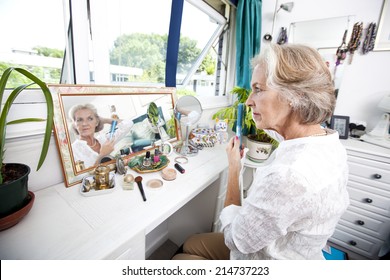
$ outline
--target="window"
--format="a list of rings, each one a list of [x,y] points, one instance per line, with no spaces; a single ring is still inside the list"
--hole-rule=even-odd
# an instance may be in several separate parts
[[[0,76],[7,67],[16,66],[26,68],[48,83],[107,84],[120,84],[136,86],[165,85],[165,69],[166,45],[169,29],[171,6],[176,0],[40,0],[0,0],[0,22],[2,39],[0,46]],[[233,81],[224,77],[233,75],[229,68],[233,63],[227,64],[229,45],[233,46],[232,37],[226,23],[230,14],[234,19],[234,11],[230,12],[229,4],[218,12],[205,3],[216,1],[185,0],[183,10],[180,62],[184,59],[183,55],[192,48],[183,48],[191,40],[195,42],[196,50],[187,63],[183,63],[176,77],[179,94],[196,94],[205,109],[226,106],[229,102],[229,95],[225,96],[226,80]],[[6,137],[35,134],[43,123],[20,129],[18,125],[11,127],[16,131]],[[21,96],[21,103],[31,102],[30,97],[34,96],[34,103],[43,102],[38,91],[31,90],[33,95]],[[9,88],[20,82],[15,77],[15,83],[8,83]],[[214,68],[210,72],[204,65]],[[220,6],[224,6],[226,2],[221,0]],[[204,58],[209,62],[202,65]]]
[[[7,67],[22,67],[27,69],[46,82],[51,83],[58,83],[60,78],[65,46],[63,11],[63,0],[0,0],[0,18],[1,34],[2,38],[0,46],[0,75]],[[11,79],[8,86],[13,87]]]
[[[0,74],[7,66],[21,66],[28,69],[48,83],[107,84],[119,84],[139,86],[165,85],[165,65],[172,4],[179,2],[172,0],[147,0],[143,1],[117,0],[1,0],[0,5],[0,25],[6,26],[12,21],[12,28],[3,28],[2,33],[7,39],[0,44]],[[200,97],[221,96],[225,94],[227,35],[227,19],[202,0],[184,0],[176,81],[178,89],[183,89]]]
[[[77,1],[72,1],[72,15],[74,23],[73,28],[74,32],[79,32],[77,22],[89,22],[88,32],[88,44],[85,44],[85,40],[75,36],[74,50],[76,70],[88,63],[88,71],[93,72],[94,81],[88,80],[88,76],[84,77],[80,76],[82,72],[77,73],[76,83],[81,83],[143,85],[165,85],[165,66],[172,0],[157,0],[139,1],[117,0],[89,0],[90,5],[84,7]],[[223,31],[226,26],[226,19],[220,14],[201,0],[184,0],[177,72],[177,87],[196,92],[197,96],[208,96],[223,95],[224,89],[216,88],[216,84],[225,85],[224,63],[221,48],[223,41]],[[90,9],[89,17],[84,20],[74,20],[77,15],[77,10]],[[204,86],[205,81],[213,81],[212,85]]]
[[[113,68],[117,69],[116,76],[121,78],[109,81],[110,83],[115,82],[146,84],[164,83],[165,69],[166,45],[167,36],[169,28],[171,0],[157,0],[139,1],[117,0],[111,0],[106,2],[106,9],[98,11],[102,6],[94,6],[91,0],[92,39],[90,43],[95,57],[92,58],[92,63],[98,54],[109,58],[110,72]],[[94,40],[95,34],[98,36],[107,35],[101,40]],[[95,22],[94,17],[100,19]],[[107,14],[99,16],[103,12]]]
[[[224,89],[216,88],[214,83],[210,83],[211,80],[215,82],[224,79],[225,74],[221,72],[221,64],[225,63],[220,47],[223,45],[223,32],[226,27],[226,19],[219,13],[202,1],[188,0],[184,2],[182,21],[177,73],[178,87],[182,87],[195,92],[199,96],[205,97],[223,95]],[[222,72],[226,69],[222,68]]]

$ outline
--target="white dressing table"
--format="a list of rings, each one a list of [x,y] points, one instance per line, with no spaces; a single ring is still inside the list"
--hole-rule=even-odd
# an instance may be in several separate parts
[[[156,178],[161,179],[160,172],[142,174],[147,201],[144,202],[136,184],[133,190],[123,190],[121,184],[116,184],[114,191],[107,194],[88,197],[81,195],[79,185],[67,188],[61,183],[35,192],[35,201],[30,213],[15,226],[4,231],[0,232],[0,259],[7,259],[144,259],[148,247],[156,246],[158,240],[168,238],[179,244],[185,240],[189,235],[202,230],[211,231],[215,222],[216,202],[221,187],[225,182],[224,178],[228,164],[224,145],[216,145],[215,147],[202,149],[197,156],[189,157],[189,162],[181,165],[186,169],[184,175],[178,172],[176,180],[172,181],[163,180],[164,184],[162,188],[155,190],[146,187],[147,179]],[[173,153],[170,157],[169,167],[174,167],[174,159],[177,155]],[[134,176],[138,174],[132,170]],[[151,240],[149,246],[147,240]]]
[[[347,188],[350,196],[350,205],[339,222],[333,235],[330,240],[335,246],[346,252],[353,259],[378,259],[384,245],[390,241],[390,149],[353,139],[341,140],[347,150],[349,170],[349,179],[347,184]]]

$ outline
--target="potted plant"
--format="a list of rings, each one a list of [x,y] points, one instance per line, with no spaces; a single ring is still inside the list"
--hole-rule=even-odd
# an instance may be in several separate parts
[[[28,191],[27,181],[30,171],[30,167],[21,163],[3,163],[4,159],[6,135],[6,131],[7,125],[22,123],[27,122],[45,121],[45,119],[37,118],[29,118],[7,121],[7,117],[11,107],[18,95],[28,87],[35,84],[41,89],[45,97],[47,105],[47,111],[46,126],[42,148],[37,168],[39,170],[45,159],[48,151],[51,135],[53,123],[53,100],[50,92],[46,84],[37,77],[25,69],[9,67],[2,74],[0,81],[0,103],[5,105],[0,107],[0,219],[3,220],[22,209],[28,202],[34,198],[32,193]],[[32,83],[22,83],[11,91],[8,96],[5,96],[5,89],[11,74],[16,72],[20,73],[24,79],[29,79]],[[5,99],[3,103],[3,96]]]
[[[278,142],[274,139],[269,136],[264,130],[257,129],[254,121],[252,117],[251,108],[245,105],[244,108],[244,114],[242,128],[242,135],[247,137],[247,141],[246,145],[249,149],[247,156],[254,161],[260,161],[266,159],[270,154],[272,150],[278,146]],[[251,91],[241,87],[234,87],[230,93],[231,94],[236,95],[236,99],[234,103],[230,106],[219,110],[211,117],[214,119],[228,119],[228,124],[231,129],[235,132],[236,128],[236,123],[238,107],[238,104],[242,103],[245,104],[248,98],[251,93]]]

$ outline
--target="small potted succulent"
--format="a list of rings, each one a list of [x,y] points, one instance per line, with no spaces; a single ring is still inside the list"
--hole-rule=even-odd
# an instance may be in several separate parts
[[[251,113],[251,108],[245,105],[244,108],[244,115],[242,127],[242,135],[247,137],[246,145],[249,150],[248,155],[247,153],[248,158],[254,161],[261,161],[265,159],[269,156],[273,149],[278,146],[278,142],[274,139],[269,136],[264,130],[257,129]],[[251,91],[241,87],[234,87],[230,94],[236,95],[236,99],[232,106],[227,107],[219,110],[213,115],[212,119],[228,119],[228,123],[230,128],[235,132],[237,115],[238,109],[238,105],[241,103],[245,104],[248,98],[251,93]]]
[[[9,121],[7,119],[9,111],[15,100],[25,89],[35,84],[39,86],[45,96],[47,107],[46,127],[43,142],[42,148],[37,168],[38,171],[42,165],[48,152],[53,124],[53,112],[54,108],[52,96],[46,84],[37,77],[25,69],[9,67],[3,72],[0,79],[0,104],[5,104],[0,107],[0,219],[2,220],[23,208],[33,195],[28,190],[27,182],[30,171],[30,167],[22,163],[4,163],[5,146],[6,138],[6,130],[8,125],[29,122],[45,121],[45,119],[37,118],[27,118]],[[23,77],[31,80],[31,83],[22,83],[10,91],[9,95],[5,96],[5,91],[7,83],[11,75],[16,72],[20,73]]]

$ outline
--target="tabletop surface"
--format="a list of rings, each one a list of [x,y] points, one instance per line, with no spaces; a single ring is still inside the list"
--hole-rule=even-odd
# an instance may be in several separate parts
[[[182,165],[185,169],[184,175],[178,172],[176,180],[170,181],[162,180],[160,171],[151,173],[139,174],[132,170],[127,171],[135,176],[141,175],[145,183],[144,188],[147,199],[145,203],[135,183],[133,190],[124,190],[119,182],[123,179],[123,175],[116,175],[116,183],[113,192],[87,197],[80,192],[81,185],[77,185],[67,188],[61,183],[35,192],[35,202],[29,214],[13,227],[0,232],[0,259],[96,259],[115,258],[116,249],[121,251],[127,242],[134,237],[147,234],[164,221],[218,178],[220,173],[227,168],[227,158],[224,145],[216,145],[215,147],[202,149],[197,156],[189,157],[188,163]],[[146,182],[151,179],[160,179],[164,182],[160,189],[152,189],[146,186]],[[173,168],[174,160],[178,155],[174,153],[169,156],[170,162],[168,167]]]

